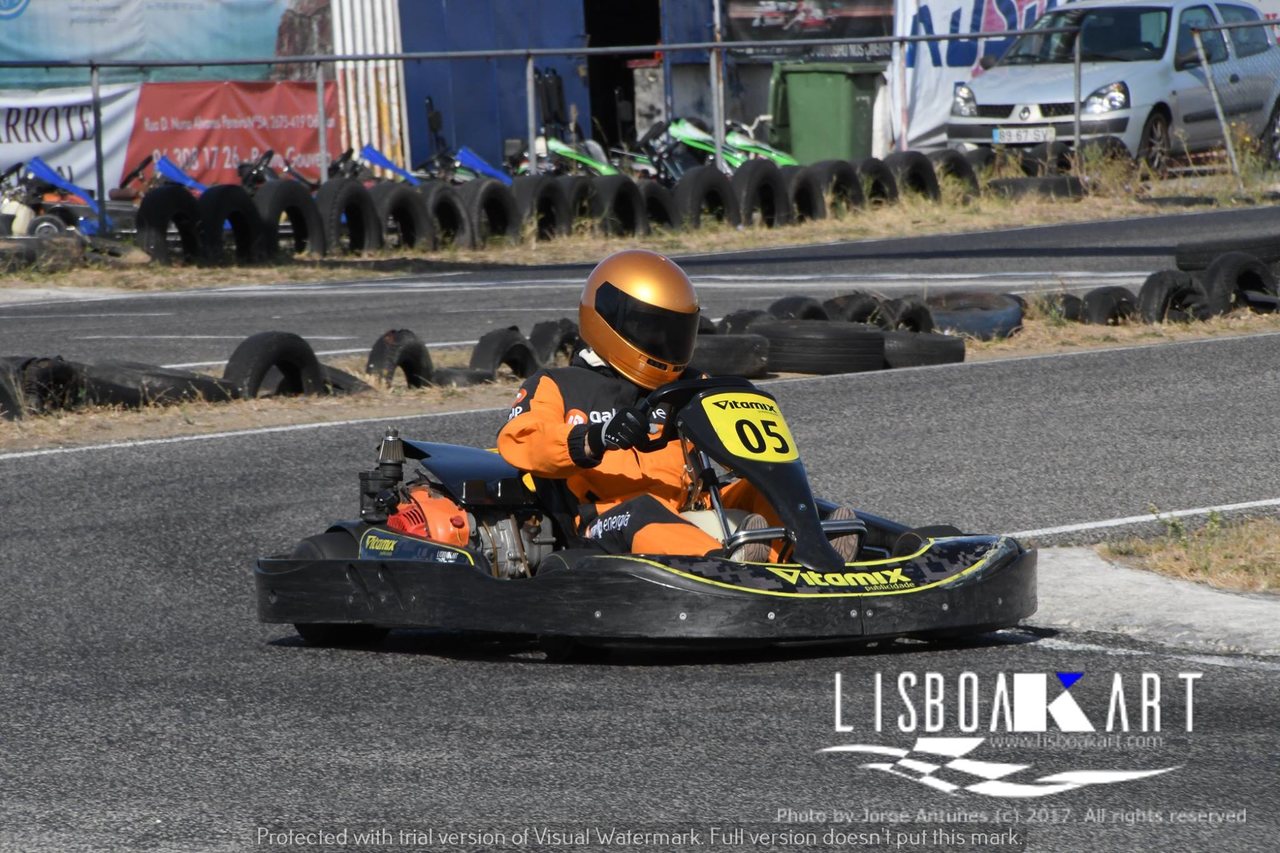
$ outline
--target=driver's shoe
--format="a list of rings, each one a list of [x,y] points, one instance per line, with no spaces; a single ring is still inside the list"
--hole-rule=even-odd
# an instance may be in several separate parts
[[[860,546],[860,535],[856,533],[835,535],[830,538],[830,543],[846,563],[855,562]],[[827,516],[827,520],[848,520],[855,519],[856,515],[853,510],[845,506],[839,506]]]
[[[747,562],[760,563],[769,562],[771,557],[770,542],[753,542],[742,545],[732,552],[730,559],[740,562]],[[756,512],[746,516],[737,531],[752,530],[758,530],[770,526],[765,518]]]

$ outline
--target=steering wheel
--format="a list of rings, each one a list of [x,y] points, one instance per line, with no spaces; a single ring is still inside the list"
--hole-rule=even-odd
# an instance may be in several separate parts
[[[655,390],[642,400],[637,407],[643,416],[649,417],[655,410],[663,410],[667,413],[661,430],[635,445],[636,450],[647,452],[659,449],[677,438],[677,415],[695,395],[708,390],[753,389],[754,385],[742,377],[700,377],[676,380]]]

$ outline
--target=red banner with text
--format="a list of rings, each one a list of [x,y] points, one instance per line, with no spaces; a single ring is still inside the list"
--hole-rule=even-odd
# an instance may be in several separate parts
[[[137,163],[147,155],[166,156],[194,178],[206,184],[238,183],[237,164],[254,161],[268,149],[275,152],[277,166],[283,157],[304,175],[318,177],[320,168],[319,115],[316,88],[312,83],[277,82],[273,83],[241,82],[187,83],[144,83],[141,88],[125,163]],[[339,154],[338,103],[336,83],[325,85],[325,130],[330,161]]]

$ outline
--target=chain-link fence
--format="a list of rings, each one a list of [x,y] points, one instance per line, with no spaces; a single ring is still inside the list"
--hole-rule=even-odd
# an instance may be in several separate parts
[[[1263,20],[1254,8],[1225,4],[1218,7],[1224,23],[1215,24],[1206,6],[1182,11],[1175,53],[1175,70],[1201,79],[1211,104],[1212,113],[1197,102],[1183,108],[1178,132],[1184,136],[1183,145],[1198,147],[1219,142],[1225,147],[1233,174],[1243,190],[1243,173],[1249,165],[1280,166],[1280,49],[1274,44],[1274,21]]]

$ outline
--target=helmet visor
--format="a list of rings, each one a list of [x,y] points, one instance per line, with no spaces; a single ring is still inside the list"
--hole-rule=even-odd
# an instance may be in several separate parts
[[[687,364],[692,356],[697,332],[699,314],[678,312],[644,303],[627,294],[606,281],[600,285],[595,296],[595,309],[605,322],[627,341],[652,358],[678,365]]]

